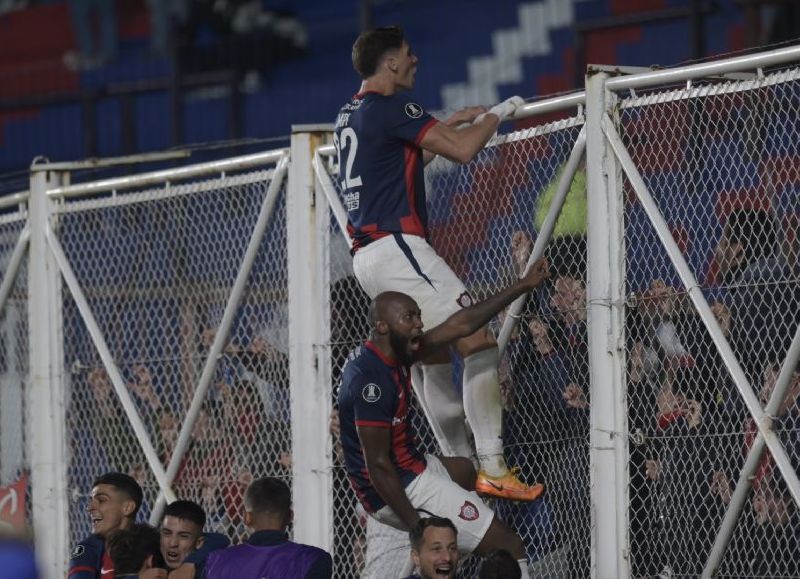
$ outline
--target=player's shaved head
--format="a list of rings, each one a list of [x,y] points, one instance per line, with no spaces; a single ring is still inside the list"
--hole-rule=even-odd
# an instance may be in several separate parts
[[[369,315],[370,326],[374,329],[376,325],[379,321],[387,321],[395,310],[399,307],[406,307],[411,306],[416,307],[416,302],[410,297],[404,293],[393,291],[387,291],[380,294],[374,298],[370,304]]]

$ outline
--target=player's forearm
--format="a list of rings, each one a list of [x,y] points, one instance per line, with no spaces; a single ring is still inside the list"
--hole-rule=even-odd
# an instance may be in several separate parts
[[[367,466],[371,481],[377,492],[390,508],[411,528],[419,519],[419,515],[409,500],[398,476],[394,468],[390,465],[368,465]]]

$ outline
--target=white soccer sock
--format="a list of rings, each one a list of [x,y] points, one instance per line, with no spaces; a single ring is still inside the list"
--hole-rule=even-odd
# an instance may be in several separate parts
[[[525,559],[519,559],[517,561],[520,567],[521,573],[521,579],[530,579],[527,560]]]
[[[468,458],[472,457],[472,450],[465,426],[465,415],[462,398],[453,382],[453,367],[451,363],[421,365],[424,382],[424,396],[431,414],[431,419],[436,420],[441,434],[447,442],[448,449],[440,443],[442,453],[446,456],[460,456]]]
[[[508,470],[503,456],[502,429],[502,409],[500,388],[497,370],[499,361],[499,352],[496,346],[472,354],[464,358],[464,409],[475,439],[476,450],[481,469],[491,476],[501,476]]]

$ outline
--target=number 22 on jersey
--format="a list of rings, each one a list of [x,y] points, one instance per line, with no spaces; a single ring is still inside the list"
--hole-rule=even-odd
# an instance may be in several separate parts
[[[361,177],[352,175],[352,171],[358,147],[358,139],[353,127],[347,127],[341,130],[341,137],[335,134],[333,138],[334,144],[337,151],[340,175],[344,177],[341,181],[341,187],[343,190],[355,188],[363,186]],[[343,156],[345,160],[343,165]]]

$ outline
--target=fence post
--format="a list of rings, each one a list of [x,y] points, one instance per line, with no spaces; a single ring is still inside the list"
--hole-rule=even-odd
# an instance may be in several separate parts
[[[293,469],[292,490],[294,506],[294,540],[320,547],[330,552],[333,545],[332,444],[328,426],[332,408],[332,397],[330,379],[330,360],[327,347],[329,328],[328,316],[329,284],[328,276],[329,262],[328,238],[330,225],[330,214],[326,202],[316,203],[325,198],[316,194],[313,161],[314,152],[327,132],[322,126],[294,126],[291,139],[291,161],[289,169],[286,204],[287,219],[289,328],[289,355]]]
[[[597,71],[586,76],[587,95],[586,100],[588,206],[587,250],[588,268],[587,297],[587,316],[590,374],[590,470],[592,526],[592,575],[601,579],[625,578],[629,576],[628,546],[627,453],[627,415],[624,391],[625,376],[624,347],[624,253],[622,187],[621,173],[613,153],[607,145],[602,130],[602,120],[612,95],[605,89],[606,73]]]
[[[33,524],[43,577],[65,577],[68,549],[68,507],[65,391],[63,355],[61,282],[57,267],[47,245],[46,232],[52,209],[47,190],[59,185],[59,174],[32,166],[29,201],[30,238],[28,276],[28,312],[30,348],[30,382],[27,392],[27,441],[31,467],[32,504]]]

